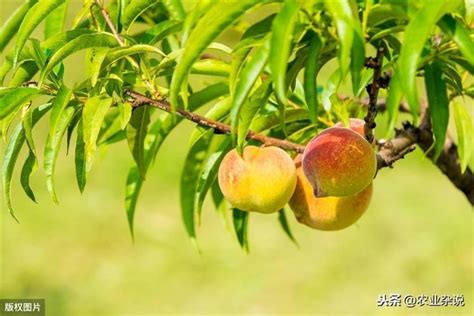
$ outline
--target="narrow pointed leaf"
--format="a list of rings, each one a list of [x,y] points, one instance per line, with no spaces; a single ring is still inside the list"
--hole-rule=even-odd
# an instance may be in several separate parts
[[[42,82],[45,78],[53,69],[56,66],[60,63],[66,58],[72,54],[84,49],[95,47],[114,47],[118,45],[117,41],[111,34],[105,33],[97,33],[93,34],[85,34],[75,38],[56,51],[51,57],[49,61],[41,73],[40,82]]]
[[[417,112],[419,107],[419,103],[416,82],[416,75],[419,65],[421,53],[427,39],[431,31],[440,17],[462,3],[462,1],[435,1],[433,2],[425,2],[423,6],[412,18],[407,27],[404,35],[405,41],[400,53],[399,62],[399,69],[402,87],[407,98],[415,123],[417,122],[418,116]]]
[[[225,155],[231,148],[231,142],[227,138],[219,147],[216,152],[212,153],[209,157],[207,161],[204,166],[198,181],[196,191],[196,207],[199,218],[201,217],[203,203],[208,192],[212,185],[217,179],[217,173],[221,162]]]
[[[36,96],[42,92],[35,88],[20,87],[13,89],[9,90],[5,95],[1,96],[0,101],[0,120],[5,118],[8,115],[16,111],[23,105],[32,99]]]
[[[36,198],[30,184],[30,177],[33,172],[37,167],[37,162],[35,154],[30,150],[28,156],[25,161],[22,168],[21,173],[20,179],[21,185],[23,189],[26,194],[32,201],[36,203]]]
[[[450,36],[458,46],[460,51],[474,68],[474,41],[470,35],[470,32],[463,23],[449,15],[445,15],[439,22],[441,29]]]
[[[242,211],[238,209],[234,208],[232,212],[233,224],[237,239],[242,249],[243,249],[247,252],[249,252],[248,234],[248,225],[249,213],[245,211]]]
[[[278,218],[279,222],[281,226],[281,227],[290,240],[297,246],[298,246],[298,242],[297,241],[294,237],[289,226],[289,225],[288,221],[286,217],[285,211],[286,210],[282,209],[279,211]]]
[[[117,60],[131,55],[143,53],[155,53],[165,57],[165,54],[159,49],[153,46],[144,44],[136,44],[129,47],[120,47],[112,49],[107,55],[102,64],[102,68],[104,68]]]
[[[272,26],[272,31],[270,47],[269,65],[272,75],[275,93],[278,101],[284,109],[287,105],[287,90],[286,77],[288,61],[292,45],[294,29],[297,21],[299,6],[297,2],[292,0],[287,0],[284,3],[280,11],[274,19]]]
[[[3,198],[10,213],[14,218],[14,215],[11,198],[11,182],[15,165],[18,158],[19,153],[22,147],[25,142],[25,136],[23,128],[20,122],[10,136],[4,154],[2,165],[2,178]],[[46,106],[41,106],[35,109],[33,115],[33,125],[37,123],[46,112],[50,109],[50,105],[44,105]]]
[[[403,94],[401,83],[399,77],[399,72],[397,71],[393,76],[390,81],[388,92],[387,103],[388,121],[388,126],[387,137],[393,133],[398,116],[400,104]]]
[[[44,34],[44,38],[47,39],[58,33],[62,32],[65,23],[67,10],[69,4],[69,0],[65,0],[65,1],[50,13],[46,19],[45,23]]]
[[[86,183],[87,172],[86,171],[86,154],[85,150],[84,133],[83,122],[84,121],[80,120],[77,129],[77,134],[75,150],[75,166],[76,180],[79,189],[81,193],[83,193]]]
[[[132,107],[131,103],[127,102],[119,102],[118,105],[119,112],[120,118],[120,123],[121,129],[125,129],[131,118],[132,112]]]
[[[237,147],[240,152],[243,147],[250,126],[260,109],[266,105],[272,91],[272,88],[268,79],[249,97],[247,102],[243,104],[240,115],[239,120],[237,138]]]
[[[178,107],[178,97],[184,82],[188,75],[191,67],[201,54],[214,39],[225,29],[234,23],[242,15],[249,9],[259,3],[259,0],[243,0],[230,4],[223,2],[219,2],[208,11],[199,21],[190,35],[193,40],[187,42],[186,46],[173,75],[170,90],[170,99],[173,110]]]
[[[459,158],[461,165],[461,172],[464,173],[469,163],[470,159],[473,154],[474,142],[474,135],[473,118],[467,109],[461,101],[457,100],[453,102],[453,114],[456,128],[457,136],[457,147]]]
[[[158,23],[151,27],[142,34],[137,37],[137,42],[152,45],[153,45],[159,42],[166,37],[173,34],[178,32],[182,29],[183,25],[182,21],[170,20],[165,20],[165,21]]]
[[[56,8],[63,3],[63,0],[49,0],[47,1],[42,1],[38,2],[31,7],[28,11],[23,20],[18,30],[15,46],[15,51],[14,55],[13,64],[17,63],[19,56],[26,42],[30,36],[39,24]]]
[[[47,188],[53,201],[56,203],[58,203],[57,195],[56,195],[54,183],[54,177],[56,162],[59,152],[62,139],[74,114],[75,110],[74,106],[70,106],[65,109],[61,114],[58,121],[55,124],[55,128],[50,131],[45,148],[44,157],[44,172],[45,170]],[[51,113],[53,118],[54,106]]]
[[[319,103],[317,95],[317,80],[318,66],[319,56],[321,52],[322,44],[321,40],[317,34],[313,32],[308,52],[308,56],[305,68],[304,75],[304,88],[306,104],[307,104],[310,118],[313,123],[317,123],[317,115],[318,111]]]
[[[210,141],[213,135],[212,129],[207,131],[203,132],[202,136],[192,143],[187,155],[185,161],[181,177],[180,192],[181,212],[184,225],[188,235],[192,239],[196,239],[195,224],[195,195],[197,184],[201,170]]]
[[[144,12],[151,7],[159,3],[158,1],[152,0],[132,0],[126,7],[123,14],[121,21],[124,29],[128,30],[136,19]]]
[[[236,139],[241,109],[247,100],[252,88],[263,70],[269,58],[269,47],[270,43],[267,39],[249,58],[249,60],[240,73],[235,85],[235,91],[232,96],[232,103],[231,120],[232,134],[235,141]]]
[[[146,167],[144,159],[144,143],[150,121],[150,112],[151,108],[147,105],[143,105],[133,110],[131,118],[129,123],[126,128],[127,139],[130,150],[137,166],[143,179],[145,178],[146,171]]]
[[[126,187],[125,202],[125,206],[129,228],[131,235],[133,241],[134,238],[134,216],[138,199],[139,193],[140,193],[143,182],[142,178],[138,169],[135,165],[130,170],[127,177]]]
[[[429,111],[432,123],[432,127],[435,140],[434,147],[434,160],[437,160],[444,146],[449,119],[449,102],[446,84],[444,80],[441,65],[436,61],[425,66],[425,83],[429,106]]]
[[[18,29],[24,18],[27,13],[30,9],[37,1],[30,0],[24,3],[5,21],[0,29],[0,51],[1,53],[6,46],[15,35],[18,31]]]
[[[181,20],[181,21],[185,19],[185,14],[186,16],[181,0],[163,0],[162,2],[164,6],[169,13],[169,14],[172,19]]]
[[[88,99],[84,105],[82,116],[83,130],[85,149],[86,172],[90,171],[97,146],[97,140],[99,133],[101,125],[104,119],[107,112],[112,104],[113,98],[103,98],[99,96],[95,96]]]

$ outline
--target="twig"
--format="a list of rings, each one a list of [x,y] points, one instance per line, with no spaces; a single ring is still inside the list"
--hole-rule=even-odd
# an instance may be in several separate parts
[[[231,127],[224,123],[209,119],[199,114],[181,109],[176,109],[176,114],[201,126],[211,128],[218,134],[231,134]],[[251,131],[246,134],[246,139],[255,140],[267,146],[276,146],[286,150],[294,151],[299,153],[303,153],[305,146],[303,145],[280,139],[271,137]],[[148,104],[170,113],[172,112],[171,106],[166,100],[157,100],[149,98],[135,91],[127,91],[127,94],[134,99],[133,102],[134,108],[143,104]]]
[[[96,4],[98,5],[105,20],[107,24],[111,30],[113,34],[120,46],[125,46],[125,44],[122,38],[118,32],[117,31],[112,21],[111,20],[110,16],[107,11],[100,2],[101,1],[95,0]]]
[[[369,100],[367,114],[364,118],[365,122],[364,129],[365,136],[368,142],[372,143],[374,139],[373,130],[376,126],[375,122],[375,118],[377,114],[377,104],[378,96],[380,85],[379,81],[381,77],[382,62],[383,60],[384,49],[382,46],[377,49],[377,54],[375,60],[369,59],[371,61],[370,63],[366,62],[366,66],[370,64],[370,67],[374,69],[373,79],[371,84],[367,86],[367,90],[369,95]]]

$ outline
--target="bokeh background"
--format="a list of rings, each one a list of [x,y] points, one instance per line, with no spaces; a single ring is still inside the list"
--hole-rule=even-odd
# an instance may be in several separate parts
[[[395,169],[383,169],[375,180],[373,200],[367,212],[357,224],[341,232],[319,232],[298,224],[291,213],[287,211],[291,226],[300,246],[296,248],[280,229],[276,215],[251,214],[249,226],[250,253],[246,254],[239,247],[229,222],[223,223],[210,202],[206,204],[197,238],[202,252],[198,253],[187,237],[181,222],[179,206],[179,179],[192,125],[185,121],[165,142],[145,183],[137,209],[135,221],[135,243],[131,241],[124,209],[124,189],[127,172],[133,161],[125,143],[117,144],[100,151],[83,195],[78,192],[74,174],[74,157],[63,154],[59,157],[56,181],[60,205],[53,204],[49,199],[41,170],[33,175],[33,184],[40,204],[35,204],[25,197],[18,182],[19,172],[13,187],[14,206],[21,223],[17,224],[2,205],[1,219],[0,298],[46,298],[47,315],[216,314],[245,314],[404,315],[424,314],[435,315],[473,315],[473,209],[466,199],[422,153],[417,151],[395,165]],[[413,309],[377,307],[378,295],[392,293],[419,295],[424,294],[463,294],[467,304],[463,307],[417,307]],[[72,83],[84,74],[81,64],[83,55],[78,54],[68,60],[66,67],[67,80]],[[18,6],[21,1],[0,1],[1,24]],[[47,121],[37,127],[39,143],[43,142],[47,132]],[[230,30],[221,37],[229,42],[237,40],[238,33]],[[81,3],[73,1],[68,14],[72,15]],[[379,125],[383,126],[385,116],[379,116]],[[250,18],[263,14],[256,12]]]

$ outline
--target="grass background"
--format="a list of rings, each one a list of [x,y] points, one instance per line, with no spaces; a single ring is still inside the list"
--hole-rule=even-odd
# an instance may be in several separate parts
[[[463,195],[418,151],[396,164],[395,169],[383,169],[375,180],[373,200],[367,212],[357,224],[341,232],[319,232],[298,224],[291,214],[287,212],[293,232],[300,243],[299,250],[288,240],[279,227],[276,215],[251,214],[249,227],[250,255],[241,251],[231,229],[224,225],[210,203],[206,204],[197,237],[203,253],[198,253],[187,238],[181,222],[178,197],[180,172],[187,148],[187,138],[193,125],[185,122],[171,134],[164,144],[143,188],[135,219],[135,244],[131,242],[124,209],[124,188],[128,169],[133,163],[126,144],[117,144],[100,151],[82,197],[75,183],[73,156],[60,155],[56,176],[60,205],[52,204],[46,191],[42,171],[35,173],[32,181],[40,204],[34,204],[25,197],[16,178],[13,189],[14,206],[22,224],[15,223],[3,206],[1,214],[1,298],[46,298],[48,315],[200,314],[239,314],[409,315],[418,314],[441,315],[473,315],[473,223],[472,208]],[[426,307],[408,308],[378,308],[376,302],[378,295],[391,293],[410,294],[464,294],[466,306],[459,308]],[[68,61],[74,68],[67,67],[69,81],[81,74],[81,56],[75,56]],[[20,1],[1,1],[1,22],[5,20]],[[45,141],[41,134],[37,142]]]

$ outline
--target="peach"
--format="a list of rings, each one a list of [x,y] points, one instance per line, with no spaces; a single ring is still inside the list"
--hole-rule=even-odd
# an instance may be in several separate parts
[[[290,199],[294,191],[296,184],[296,175],[294,163],[288,154],[283,150],[277,147],[262,147],[248,146],[244,148],[242,157],[234,149],[227,153],[220,165],[218,173],[218,179],[219,185],[224,196],[233,206],[244,211],[264,213],[271,213],[276,212],[282,208]]]
[[[364,213],[368,207],[372,194],[372,183],[360,192],[354,195],[345,197],[315,197],[310,183],[305,177],[299,161],[299,156],[296,160],[297,166],[296,172],[297,176],[297,183],[295,191],[289,202],[290,207],[294,213],[297,220],[301,223],[315,229],[329,231],[339,230],[348,227],[357,221]]]
[[[338,127],[332,127],[323,131],[313,138],[307,145],[303,154],[302,162],[302,166],[304,173],[314,190],[314,194],[319,197],[328,196],[348,196],[353,195],[362,191],[370,184],[376,173],[376,157],[371,145],[360,135],[356,132],[348,128]]]

